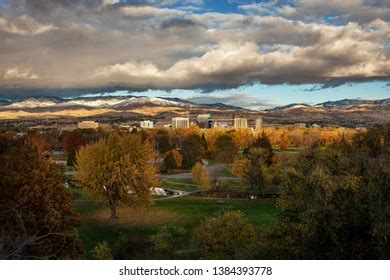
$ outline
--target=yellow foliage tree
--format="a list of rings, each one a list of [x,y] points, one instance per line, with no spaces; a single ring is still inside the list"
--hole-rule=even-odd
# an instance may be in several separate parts
[[[172,150],[171,151],[173,156],[176,162],[177,167],[181,167],[183,159],[182,155],[175,149],[174,149]]]
[[[244,158],[242,159],[236,159],[231,165],[231,172],[242,180],[242,179],[247,171],[248,168],[250,164],[250,160]]]
[[[194,182],[200,185],[203,190],[209,190],[210,188],[210,182],[209,175],[207,171],[202,164],[198,162],[199,163],[196,163],[192,169],[192,178]]]
[[[159,181],[156,175],[156,169],[153,163],[153,153],[151,145],[146,140],[144,143],[139,135],[132,134],[121,136],[116,133],[111,133],[107,139],[101,139],[95,143],[81,147],[77,154],[76,178],[82,187],[86,189],[91,196],[96,199],[108,202],[111,212],[111,219],[117,219],[116,208],[120,202],[130,206],[145,205],[149,203],[151,195],[151,190],[159,185]]]

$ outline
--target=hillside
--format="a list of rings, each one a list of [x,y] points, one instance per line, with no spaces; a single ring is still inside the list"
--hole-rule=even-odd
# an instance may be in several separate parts
[[[251,110],[221,103],[209,104],[199,104],[176,98],[168,98],[129,96],[125,97],[103,97],[66,99],[47,97],[38,97],[13,100],[1,100],[0,105],[0,120],[19,119],[76,118],[95,117],[102,117],[106,118],[122,116],[121,117],[138,119],[144,117],[159,119],[161,121],[168,121],[173,117],[179,115],[194,115],[202,113],[210,113],[216,118],[231,118],[233,114],[243,114],[249,119],[263,117],[265,123],[274,124],[290,124],[299,122],[351,126],[361,126],[382,123],[390,121],[390,99],[374,100],[353,100],[349,99],[337,101],[330,101],[313,105],[297,103],[262,111]]]

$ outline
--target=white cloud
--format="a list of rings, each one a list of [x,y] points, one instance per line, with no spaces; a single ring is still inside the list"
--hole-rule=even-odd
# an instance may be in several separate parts
[[[5,32],[20,35],[35,35],[45,33],[54,30],[58,30],[58,28],[52,24],[43,24],[32,18],[26,15],[24,15],[12,20],[10,20],[0,16],[0,30]]]
[[[41,78],[36,74],[33,73],[29,70],[25,69],[21,69],[17,67],[13,67],[15,68],[10,68],[5,70],[3,75],[3,79],[6,80],[15,80],[20,79],[25,80],[36,80]]]

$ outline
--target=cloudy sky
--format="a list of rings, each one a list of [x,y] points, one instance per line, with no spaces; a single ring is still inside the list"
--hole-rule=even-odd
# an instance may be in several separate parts
[[[254,108],[262,108],[296,102],[316,103],[324,101],[348,98],[376,99],[390,97],[390,2],[386,0],[352,0],[344,1],[298,0],[294,1],[274,0],[269,1],[249,0],[145,0],[0,0],[0,98],[16,98],[35,95],[76,96],[136,94],[141,95],[179,97],[203,103],[221,102]]]

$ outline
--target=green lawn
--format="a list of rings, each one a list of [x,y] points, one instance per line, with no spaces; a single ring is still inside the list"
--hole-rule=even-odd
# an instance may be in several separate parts
[[[240,210],[245,214],[249,222],[259,229],[271,225],[276,219],[279,212],[276,208],[274,201],[251,201],[239,199],[218,199],[194,197],[187,196],[164,200],[155,201],[153,205],[143,210],[137,210],[125,208],[121,208],[118,214],[120,218],[117,222],[112,222],[109,218],[109,212],[106,206],[90,201],[82,191],[76,190],[77,199],[74,204],[74,208],[80,215],[82,220],[82,224],[79,228],[79,234],[83,242],[86,253],[86,259],[91,257],[90,251],[98,242],[106,241],[110,244],[114,244],[121,234],[130,234],[145,238],[147,238],[157,232],[159,228],[165,225],[175,225],[189,230],[196,226],[204,219],[225,211],[232,210]]]
[[[181,179],[163,179],[161,182],[161,187],[166,188],[183,190],[188,191],[192,191],[200,189],[198,188],[200,187],[191,180]]]
[[[233,175],[230,169],[231,165],[229,164],[225,165],[218,173],[218,176],[225,177],[235,177],[237,176]]]

